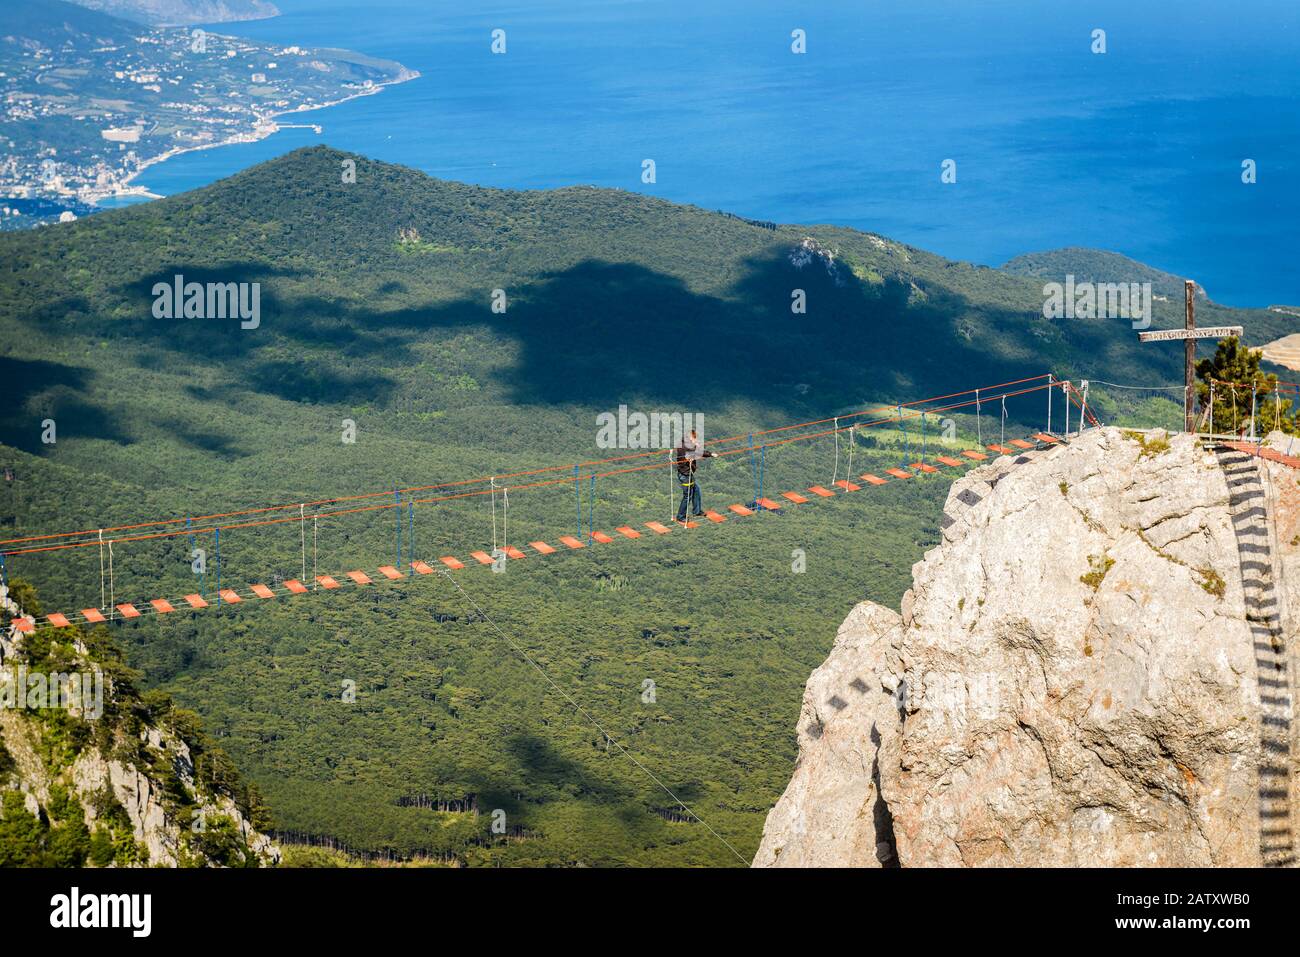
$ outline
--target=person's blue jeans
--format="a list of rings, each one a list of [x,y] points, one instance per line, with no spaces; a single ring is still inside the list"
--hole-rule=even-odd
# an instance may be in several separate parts
[[[699,515],[702,511],[701,492],[693,474],[689,477],[679,479],[683,490],[682,497],[676,520],[683,523],[686,519],[688,504],[690,505],[692,514]]]

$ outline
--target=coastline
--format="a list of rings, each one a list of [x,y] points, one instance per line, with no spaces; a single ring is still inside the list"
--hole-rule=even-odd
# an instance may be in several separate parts
[[[105,200],[127,197],[149,199],[162,199],[163,195],[151,192],[147,187],[131,184],[147,169],[180,155],[232,145],[257,142],[270,137],[287,126],[276,122],[277,118],[325,109],[364,97],[377,94],[387,87],[417,79],[421,76],[420,71],[403,68],[403,73],[393,79],[375,83],[370,87],[337,99],[314,105],[302,104],[291,109],[257,115],[252,129],[215,142],[193,146],[175,147],[142,162],[138,168],[106,190],[89,194],[85,201],[96,207]]]

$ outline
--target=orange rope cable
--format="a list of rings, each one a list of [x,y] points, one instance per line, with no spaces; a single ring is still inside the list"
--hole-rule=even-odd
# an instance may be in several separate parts
[[[289,503],[190,517],[195,523],[289,509],[305,505],[315,508],[336,503],[361,500],[391,494],[391,490],[386,490],[318,500],[310,502]],[[118,531],[129,531],[156,526],[178,524],[186,518],[171,518],[120,526],[89,529],[72,532],[52,533],[0,541],[0,546]],[[495,475],[498,479],[530,476],[563,469],[567,471],[576,465],[583,468],[659,454],[662,450],[647,451],[577,463],[568,463],[517,472]],[[484,477],[440,484],[412,487],[399,490],[403,494],[457,487],[489,481],[490,477]],[[819,424],[833,420],[829,417],[780,427],[753,433],[763,435]],[[1021,384],[1050,375],[1042,374],[980,388],[982,390]],[[909,405],[918,405],[966,394],[977,390],[969,390],[918,400]],[[713,444],[725,444],[747,438],[748,433],[714,440]],[[852,418],[867,414],[870,409],[837,417]],[[6,554],[20,554],[16,551]]]
[[[851,427],[868,428],[883,424],[891,424],[907,419],[961,408],[976,404],[974,399],[937,408],[917,410],[910,407],[919,403],[910,403],[904,416],[894,415],[885,418],[821,431],[764,444],[771,447],[833,434]],[[132,542],[201,534],[211,531],[270,526],[299,520],[294,516],[284,518],[204,527],[190,526],[184,529],[115,538],[114,542]],[[8,556],[40,553],[99,545],[98,537],[84,541],[70,542],[5,551]],[[755,435],[768,435],[796,428],[868,414],[870,409],[844,416],[832,417],[756,432]],[[392,501],[383,504],[346,509],[336,509],[319,513],[317,518],[389,509],[397,507]],[[427,504],[489,494],[489,489],[436,497],[408,500],[413,504]],[[196,521],[265,513],[295,506],[284,505],[200,517]],[[599,478],[631,473],[662,467],[662,463],[656,462],[645,465],[597,473],[587,476]],[[320,500],[309,504],[315,506],[340,502],[355,501],[392,493],[387,491],[380,493],[371,493]],[[572,478],[557,479],[512,486],[515,491],[569,484]],[[621,461],[660,454],[663,450],[650,450],[643,452],[584,463],[590,465]],[[21,543],[90,533],[80,532],[54,534],[2,541],[0,545]],[[413,488],[405,491],[417,491],[456,487],[488,480],[484,478]],[[171,519],[162,521],[106,529],[102,531],[130,530],[168,524],[175,524],[186,519]],[[1043,384],[989,398],[1013,397],[1052,387],[1054,383]],[[559,469],[570,469],[573,465],[561,465],[512,474],[518,476],[541,474]],[[976,389],[971,389],[919,401],[923,403],[974,393]],[[749,453],[748,446],[736,449],[715,453],[715,457]],[[1012,385],[1030,381],[1048,375],[1044,374],[1003,384]],[[719,443],[736,441],[748,435],[715,440]]]

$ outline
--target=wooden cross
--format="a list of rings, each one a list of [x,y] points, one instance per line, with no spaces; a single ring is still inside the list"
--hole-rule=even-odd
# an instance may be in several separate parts
[[[1194,307],[1195,283],[1191,280],[1185,280],[1185,329],[1172,329],[1138,333],[1140,342],[1176,340],[1185,340],[1185,430],[1190,433],[1195,429],[1194,412],[1195,340],[1209,338],[1218,339],[1235,336],[1240,337],[1243,333],[1243,326],[1229,326],[1197,328],[1195,324]]]

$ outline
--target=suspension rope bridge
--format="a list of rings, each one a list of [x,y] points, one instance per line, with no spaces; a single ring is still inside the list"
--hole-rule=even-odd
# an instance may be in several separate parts
[[[558,465],[437,484],[179,518],[167,518],[133,524],[0,540],[0,576],[12,557],[87,548],[100,550],[100,605],[74,613],[50,613],[39,620],[31,616],[14,620],[19,632],[33,632],[38,624],[59,628],[124,620],[284,596],[341,589],[349,582],[358,588],[410,578],[400,567],[407,566],[419,577],[435,573],[433,565],[414,556],[414,507],[487,496],[493,505],[493,553],[470,551],[467,556],[480,567],[525,558],[531,553],[508,543],[509,493],[573,484],[577,500],[578,535],[559,535],[556,541],[568,551],[642,538],[645,533],[629,523],[613,527],[618,537],[594,528],[596,479],[664,468],[661,448],[574,464]],[[873,487],[937,472],[986,462],[990,454],[1014,455],[1063,442],[1070,433],[1071,410],[1077,410],[1079,432],[1087,421],[1095,427],[1101,424],[1087,407],[1086,394],[1050,373],[896,405],[894,414],[879,418],[879,406],[853,413],[723,438],[709,443],[715,457],[749,455],[756,481],[753,500],[702,513],[709,526],[861,491],[859,481]],[[216,551],[215,584],[212,593],[199,592],[139,602],[117,601],[113,547],[124,543],[212,534]],[[275,585],[248,584],[243,591],[220,584],[220,533],[290,523],[299,523],[302,576]],[[357,568],[337,575],[317,574],[317,530],[320,519],[393,509],[396,516],[396,560],[370,573]],[[768,449],[829,436],[836,438],[836,461],[830,489],[816,483],[803,490],[763,494],[763,463]],[[984,404],[1000,400],[1002,424],[999,443],[928,457],[925,430],[928,416],[973,408],[978,421]],[[861,429],[896,425],[903,431],[908,455],[899,466],[853,476],[850,463],[845,478],[839,478],[840,432],[856,436]],[[1047,427],[1025,439],[1005,440],[1006,399],[1043,392],[1047,395]],[[656,536],[668,535],[673,528],[695,529],[699,521],[641,521],[640,528]],[[1063,431],[1054,431],[1051,396],[1059,389],[1065,396]],[[909,463],[911,444],[905,423],[920,421],[921,457]],[[552,555],[562,550],[541,539],[526,543],[534,556]],[[451,554],[437,558],[444,573],[472,566]],[[503,540],[498,548],[495,515],[499,496],[503,505]],[[312,522],[312,577],[307,578],[307,518]],[[589,482],[587,522],[582,521],[582,479]],[[402,546],[404,510],[407,520],[405,561]],[[676,469],[676,455],[670,455],[669,468]],[[520,484],[509,484],[509,479],[527,479]]]

